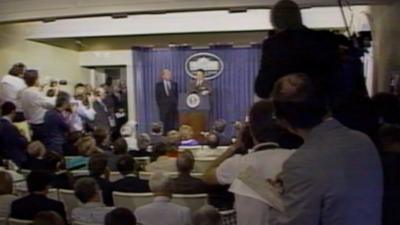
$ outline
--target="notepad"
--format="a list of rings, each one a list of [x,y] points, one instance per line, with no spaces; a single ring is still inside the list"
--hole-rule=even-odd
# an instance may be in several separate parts
[[[240,173],[237,179],[239,180],[253,192],[253,195],[256,194],[254,197],[258,198],[273,208],[283,213],[284,209],[282,200],[278,191],[269,183],[262,177],[258,176],[256,171],[252,167],[248,167],[248,168]],[[241,193],[236,193],[239,194]]]

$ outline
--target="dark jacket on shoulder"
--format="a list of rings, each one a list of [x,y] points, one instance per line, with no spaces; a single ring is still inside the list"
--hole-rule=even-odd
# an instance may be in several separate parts
[[[43,195],[31,194],[27,196],[14,201],[11,206],[11,212],[10,217],[13,218],[25,220],[33,220],[36,214],[42,211],[54,211],[57,213],[66,221],[66,216],[64,206],[62,202],[50,199]]]
[[[115,191],[122,192],[126,192],[141,193],[150,192],[149,185],[148,187],[148,182],[144,180],[142,180],[132,175],[133,176],[129,175],[123,178],[116,181],[112,183],[114,192]]]

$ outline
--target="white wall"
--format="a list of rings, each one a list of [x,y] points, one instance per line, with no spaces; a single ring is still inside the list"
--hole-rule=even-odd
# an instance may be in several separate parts
[[[50,77],[53,79],[65,79],[71,84],[84,81],[89,78],[82,76],[86,71],[79,66],[79,53],[75,51],[56,47],[32,41],[26,40],[27,37],[34,28],[28,24],[12,24],[10,25],[0,25],[0,76],[6,74],[12,65],[17,62],[22,62],[26,64],[28,68],[37,69],[40,71],[42,82],[46,77]],[[70,85],[67,90],[71,90]]]

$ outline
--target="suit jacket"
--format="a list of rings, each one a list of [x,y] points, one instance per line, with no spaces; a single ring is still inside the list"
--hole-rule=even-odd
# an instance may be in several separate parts
[[[206,193],[208,192],[206,184],[200,179],[196,178],[193,177],[189,175],[179,174],[180,175],[176,178],[172,180],[172,191],[173,193],[182,194],[193,194]]]
[[[284,163],[281,176],[283,183],[283,191],[282,198],[285,209],[284,214],[276,211],[271,211],[271,217],[270,225],[344,225],[381,225],[381,207],[383,191],[382,170],[377,150],[371,140],[365,135],[359,132],[348,129],[334,119],[329,119],[314,128],[305,140],[304,144]]]
[[[164,83],[165,82],[161,81],[156,84],[156,101],[161,113],[168,112],[172,110],[177,110],[178,98],[178,86],[176,82],[170,80],[171,86],[170,94],[168,96],[164,87]]]
[[[113,113],[109,110],[105,104],[98,101],[95,101],[93,104],[93,108],[95,111],[96,112],[94,121],[92,122],[94,127],[95,128],[100,127],[108,130],[112,127],[111,126],[109,118],[113,116]]]
[[[197,80],[191,80],[189,86],[188,93],[194,93],[201,94],[202,91],[208,91],[209,93],[209,95],[212,91],[212,87],[210,82],[206,80],[203,81],[201,85],[198,86],[197,84]]]
[[[11,212],[10,217],[18,219],[29,220],[33,220],[35,216],[38,212],[45,211],[56,211],[66,222],[66,216],[64,206],[62,202],[53,200],[46,197],[42,195],[31,194],[27,196],[14,201],[11,206]]]
[[[303,29],[282,31],[266,39],[263,44],[261,64],[258,76],[255,83],[255,91],[258,96],[262,98],[269,98],[275,82],[282,77],[291,73],[301,72],[307,74],[316,82],[321,83],[321,88],[329,88],[339,68],[339,62],[338,47],[333,39],[333,35],[327,32],[315,31],[305,28]]]
[[[65,144],[66,140],[66,135],[70,128],[69,125],[64,119],[62,115],[58,110],[54,109],[47,111],[44,117],[44,121],[46,132],[47,132],[46,137],[45,144],[47,148],[47,149],[55,151],[61,154],[63,154],[63,145]]]
[[[27,160],[26,148],[28,143],[26,139],[13,124],[4,118],[3,117],[0,121],[0,149],[6,158],[10,159],[19,166]]]
[[[142,180],[132,175],[133,176],[129,175],[112,183],[114,192],[115,191],[122,192],[128,192],[141,193],[150,192],[149,185],[148,187],[148,182],[144,180]]]

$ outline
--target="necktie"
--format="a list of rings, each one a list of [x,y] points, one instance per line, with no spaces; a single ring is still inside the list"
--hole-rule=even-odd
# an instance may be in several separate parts
[[[170,94],[170,85],[169,81],[165,81],[164,85],[165,87],[166,95],[169,96]]]

